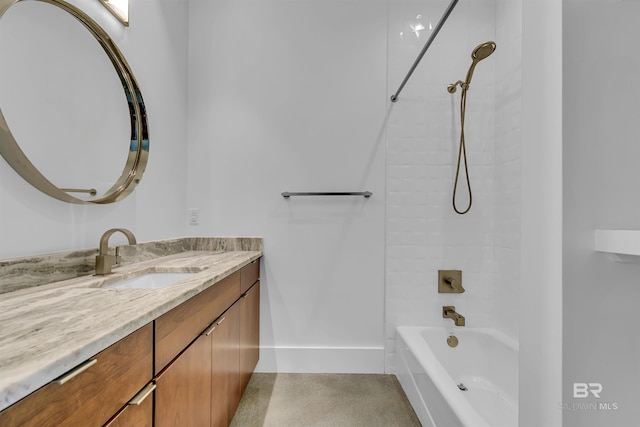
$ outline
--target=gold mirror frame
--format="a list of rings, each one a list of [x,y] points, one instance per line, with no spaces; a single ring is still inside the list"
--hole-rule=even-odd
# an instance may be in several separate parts
[[[114,4],[112,0],[99,0],[110,12],[114,16],[125,26],[129,27],[129,23],[128,16],[129,18],[128,1],[126,5],[127,10],[123,10]]]
[[[12,5],[24,1],[39,1],[56,6],[72,15],[90,32],[99,43],[111,61],[121,81],[129,107],[129,112],[131,123],[131,137],[126,164],[121,175],[114,185],[98,198],[91,200],[85,200],[74,197],[68,192],[88,192],[92,190],[74,189],[60,189],[41,174],[22,151],[11,132],[0,107],[0,153],[15,171],[36,188],[52,197],[66,202],[78,204],[106,204],[121,200],[132,192],[141,179],[147,164],[149,149],[148,128],[146,112],[141,92],[133,74],[123,55],[105,31],[93,20],[78,8],[62,0],[0,0],[0,19]]]

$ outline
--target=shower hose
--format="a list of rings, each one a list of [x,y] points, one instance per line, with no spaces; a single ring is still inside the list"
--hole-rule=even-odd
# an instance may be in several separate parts
[[[466,98],[468,85],[460,81],[458,83],[462,88],[460,108],[460,117],[461,128],[457,164],[452,200],[453,208],[457,214],[466,214],[470,209],[472,205],[472,192],[470,182],[467,159],[464,129],[465,129]],[[464,168],[469,198],[468,204],[465,210],[459,210],[456,203],[456,197],[462,159],[464,159]]]

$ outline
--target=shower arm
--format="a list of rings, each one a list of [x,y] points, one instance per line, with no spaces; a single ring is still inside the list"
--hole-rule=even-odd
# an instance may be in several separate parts
[[[396,102],[400,93],[413,73],[440,30],[458,2],[458,0],[452,0],[442,16],[439,21],[434,28],[429,38],[411,67],[409,71],[397,90],[395,94],[390,97],[392,102]]]

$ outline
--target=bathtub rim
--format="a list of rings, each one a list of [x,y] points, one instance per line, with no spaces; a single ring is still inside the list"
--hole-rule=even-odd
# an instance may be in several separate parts
[[[446,402],[460,402],[459,405],[450,405],[451,410],[463,425],[478,427],[491,427],[466,398],[460,400],[459,389],[450,386],[455,385],[455,381],[444,367],[422,335],[423,330],[436,330],[446,334],[461,332],[475,332],[491,336],[519,354],[519,343],[496,328],[478,327],[415,326],[396,326],[396,340],[400,338],[413,354],[422,368],[442,395]],[[425,359],[415,356],[418,354],[425,354]],[[436,363],[426,363],[432,360]],[[480,418],[483,423],[478,423]],[[427,406],[427,411],[430,412]]]

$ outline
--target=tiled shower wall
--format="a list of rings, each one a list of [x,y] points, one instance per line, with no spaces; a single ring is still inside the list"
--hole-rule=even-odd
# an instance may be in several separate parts
[[[459,3],[418,67],[396,103],[391,104],[388,116],[387,137],[386,332],[387,371],[394,372],[393,360],[395,329],[398,325],[424,325],[453,327],[452,321],[441,317],[442,305],[453,305],[464,316],[468,327],[494,327],[517,339],[518,334],[520,195],[520,88],[521,5],[519,1],[481,1]],[[435,26],[449,2],[437,1],[389,1],[389,92],[394,92],[428,37],[430,26]],[[474,206],[467,215],[454,213],[451,203],[460,132],[460,90],[452,96],[446,89],[448,84],[465,79],[474,46],[493,39],[498,46],[494,54],[477,65],[468,93],[465,132]],[[463,271],[464,294],[437,294],[438,269],[458,269]],[[466,207],[467,191],[462,171],[458,187],[458,209]],[[423,25],[425,30],[416,34],[417,24]]]

